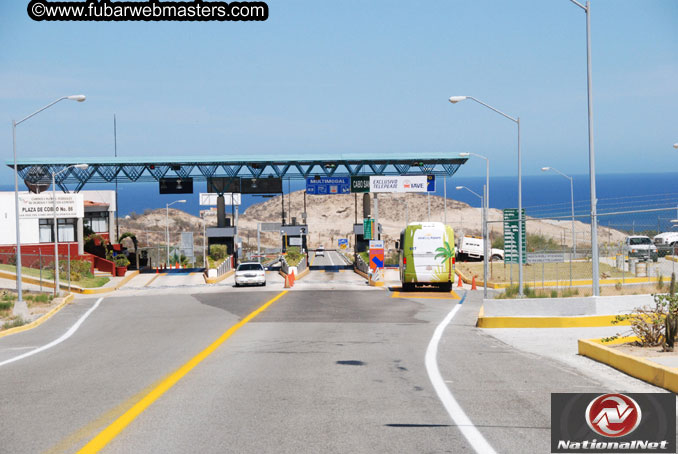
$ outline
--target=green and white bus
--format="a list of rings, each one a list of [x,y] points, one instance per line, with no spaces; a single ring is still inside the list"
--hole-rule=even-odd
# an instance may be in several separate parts
[[[403,291],[412,290],[416,284],[429,285],[437,285],[446,291],[450,291],[454,280],[455,248],[453,229],[439,222],[414,222],[407,225],[401,233],[398,246],[399,252],[399,268]]]

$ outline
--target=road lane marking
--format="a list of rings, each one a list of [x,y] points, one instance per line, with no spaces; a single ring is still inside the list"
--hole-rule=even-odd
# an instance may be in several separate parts
[[[104,298],[100,297],[95,303],[72,327],[59,338],[47,344],[25,353],[1,362],[0,363],[0,367],[5,365],[31,356],[51,348],[70,338],[79,328],[82,324],[99,305]]]
[[[333,266],[334,266],[334,264],[332,258],[332,253],[334,252],[330,251],[328,253],[328,258],[330,262],[330,265]]]
[[[79,450],[77,454],[84,454],[97,453],[109,443],[118,435],[144,411],[194,368],[209,356],[231,336],[243,326],[262,312],[288,292],[283,291],[276,296],[245,317],[239,322],[231,327],[216,340],[201,352],[168,376],[156,387],[147,394],[133,406],[97,435]]]
[[[454,307],[436,328],[428,346],[425,357],[425,365],[431,382],[434,387],[439,398],[453,421],[472,447],[478,453],[494,454],[496,452],[473,424],[451,393],[441,375],[437,363],[437,355],[438,345],[445,329],[462,306],[467,294],[466,292],[460,302],[454,306]]]

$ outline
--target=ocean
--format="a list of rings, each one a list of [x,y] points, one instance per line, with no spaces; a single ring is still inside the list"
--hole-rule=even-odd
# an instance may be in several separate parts
[[[599,224],[622,228],[622,223],[632,229],[639,230],[652,229],[667,230],[671,228],[671,219],[678,219],[678,173],[657,173],[653,174],[609,174],[597,176],[598,213],[602,214]],[[554,173],[523,176],[523,206],[528,216],[541,217],[566,217],[571,215],[570,188],[569,180]],[[206,192],[206,182],[195,182],[193,194],[159,195],[157,183],[120,183],[118,188],[120,217],[134,212],[140,214],[147,209],[164,208],[166,204],[178,199],[186,199],[187,203],[172,206],[195,215],[200,215],[199,192]],[[500,209],[517,207],[517,177],[492,177],[490,181],[490,207]],[[465,190],[455,190],[455,186],[466,186],[481,195],[485,177],[465,177],[456,175],[447,179],[447,197],[467,203],[473,206],[480,206],[480,199]],[[588,175],[574,175],[575,212],[581,222],[587,222],[586,214],[590,212]],[[661,208],[677,208],[672,210],[611,216],[604,216],[605,213]],[[284,181],[284,192],[304,189],[305,185],[303,180]],[[241,212],[251,205],[266,200],[259,196],[243,195]],[[114,189],[114,184],[92,184],[84,189]],[[443,196],[443,181],[439,178],[436,182],[436,195]],[[2,184],[0,190],[13,191],[13,185]],[[26,187],[20,182],[20,190]]]

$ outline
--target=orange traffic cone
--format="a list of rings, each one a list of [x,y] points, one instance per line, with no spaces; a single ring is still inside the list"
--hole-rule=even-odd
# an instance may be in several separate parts
[[[295,283],[295,275],[293,270],[290,275],[290,286],[293,287]]]
[[[289,277],[289,275],[285,275],[284,280],[284,288],[290,288]]]
[[[477,290],[476,281],[476,276],[473,276],[472,281],[472,285],[471,290]]]
[[[461,275],[458,275],[458,283],[457,287],[459,288],[463,287],[462,282],[462,280]]]
[[[156,267],[156,274],[159,274],[159,269],[160,268]]]

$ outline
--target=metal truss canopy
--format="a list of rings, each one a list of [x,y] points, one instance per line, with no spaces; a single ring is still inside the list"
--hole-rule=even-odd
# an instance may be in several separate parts
[[[323,159],[301,156],[290,158],[283,156],[261,156],[243,159],[209,157],[205,158],[183,157],[159,159],[122,157],[102,159],[93,158],[35,159],[18,160],[17,164],[20,177],[27,183],[51,183],[51,175],[72,165],[85,163],[90,166],[86,169],[71,168],[56,177],[56,183],[65,192],[70,192],[68,187],[72,185],[74,193],[80,191],[87,183],[138,182],[158,181],[162,178],[194,179],[199,181],[214,177],[264,178],[269,177],[301,179],[311,176],[404,175],[424,174],[429,175],[452,176],[468,158],[452,157],[446,154],[428,154],[426,158],[414,155],[342,156],[334,158],[328,156]],[[8,166],[13,168],[13,162],[6,162]]]

